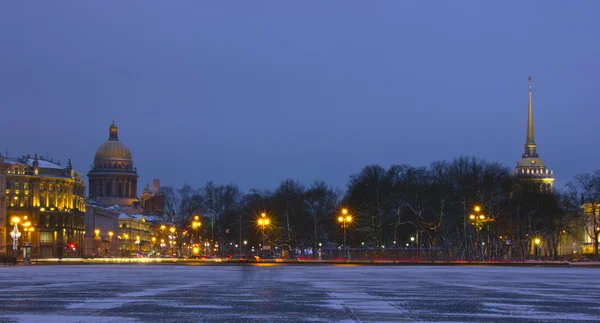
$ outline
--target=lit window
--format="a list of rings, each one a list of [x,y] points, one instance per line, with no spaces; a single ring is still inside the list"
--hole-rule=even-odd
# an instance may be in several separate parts
[[[53,241],[53,236],[52,232],[41,232],[40,235],[40,242],[43,243],[52,243]]]

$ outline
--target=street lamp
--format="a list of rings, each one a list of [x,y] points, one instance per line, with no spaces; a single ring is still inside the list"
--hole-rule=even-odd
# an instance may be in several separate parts
[[[161,239],[160,248],[161,246],[162,253],[164,256],[165,252],[165,246],[166,248],[165,240],[163,239]]]
[[[195,214],[194,219],[192,222],[192,228],[196,234],[197,236],[197,231],[201,226],[201,222],[199,221],[200,219],[198,215],[196,215]],[[192,237],[191,242],[193,245],[194,241],[193,236]]]
[[[21,234],[18,229],[18,224],[21,220],[17,217],[12,217],[12,221],[14,225],[12,233],[11,231],[11,236],[13,240],[13,261],[15,265],[16,263],[17,256],[18,240],[21,235]]]
[[[264,251],[265,239],[265,235],[264,231],[266,226],[268,227],[270,223],[270,219],[265,215],[267,214],[263,212],[258,220],[258,224],[261,228],[262,244],[262,251],[263,249],[262,255],[264,259]]]
[[[344,254],[347,260],[349,258],[348,256],[348,252],[346,244],[346,229],[348,225],[353,221],[352,216],[348,214],[348,210],[345,208],[341,210],[342,215],[338,217],[338,221],[342,227],[343,229],[344,249]]]
[[[475,214],[470,214],[469,219],[471,223],[476,229],[477,234],[476,243],[476,248],[480,247],[479,246],[480,242],[480,232],[484,226],[486,224],[494,221],[494,219],[486,216],[485,214],[480,213],[482,209],[478,206],[474,207]],[[484,254],[485,250],[484,248],[484,244],[481,244],[482,256],[483,261],[485,257]],[[477,254],[477,249],[475,250]]]
[[[168,236],[171,249],[171,253],[173,253],[176,245],[174,240],[176,239],[176,229],[175,227],[171,227],[170,230],[171,234]]]
[[[100,249],[99,242],[98,242],[100,239],[100,231],[99,229],[95,229],[94,231],[95,235],[94,240],[94,252],[96,253],[96,257],[98,254],[98,250]]]
[[[138,255],[139,253],[141,257],[141,245],[140,236],[136,236],[136,239],[135,244],[137,245],[138,251]]]
[[[535,238],[534,241],[535,247],[534,245],[535,250],[534,251],[534,255],[536,260],[539,260],[540,248],[541,243],[541,239],[539,238]]]
[[[108,243],[110,243],[109,248],[111,254],[112,252],[112,240],[114,233],[113,231],[108,231],[109,238],[110,242]]]
[[[127,258],[128,254],[128,243],[129,235],[126,233],[125,232],[124,237],[126,242],[125,245],[125,255]]]

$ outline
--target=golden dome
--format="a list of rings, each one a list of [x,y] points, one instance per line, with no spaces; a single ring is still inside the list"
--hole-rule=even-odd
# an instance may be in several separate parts
[[[131,160],[132,156],[130,150],[126,146],[126,145],[119,141],[118,136],[118,128],[115,124],[114,119],[109,129],[109,139],[97,149],[95,156],[95,160]]]
[[[107,141],[98,148],[95,155],[96,160],[102,159],[106,160],[107,159],[111,160],[116,159],[121,160],[125,159],[127,160],[131,160],[132,156],[130,151],[122,142],[118,141],[111,141]]]

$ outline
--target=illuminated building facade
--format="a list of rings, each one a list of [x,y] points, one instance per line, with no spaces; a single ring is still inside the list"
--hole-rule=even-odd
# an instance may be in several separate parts
[[[157,235],[157,225],[151,222],[147,221],[143,214],[127,214],[121,213],[119,220],[119,233],[118,237],[119,241],[119,251],[123,257],[135,256],[139,253],[145,256],[152,252],[160,241],[156,241]]]
[[[85,186],[82,175],[73,170],[70,160],[65,168],[52,160],[46,160],[36,155],[32,158],[28,156],[17,158],[5,158],[5,163],[9,164],[6,174],[6,184],[5,195],[7,214],[4,223],[5,227],[12,227],[13,220],[18,220],[18,227],[22,235],[19,241],[19,246],[28,241],[33,245],[32,256],[44,258],[80,256],[79,247],[83,245],[85,202]],[[12,247],[12,238],[6,234],[5,245]]]
[[[537,146],[534,139],[534,127],[532,107],[532,89],[531,76],[529,79],[529,93],[528,116],[526,141],[524,146],[525,150],[515,169],[515,175],[520,179],[522,184],[543,191],[552,191],[554,179],[552,171],[547,168],[542,160],[539,156],[536,150]]]
[[[7,171],[10,166],[11,165],[4,162],[4,157],[0,154],[0,255],[5,255],[6,251],[5,243],[8,235],[7,233],[10,229],[7,230],[8,226],[6,225],[8,224],[6,216],[6,177]]]
[[[88,172],[89,188],[89,198],[99,205],[108,207],[116,205],[123,207],[131,206],[139,202],[137,195],[137,180],[139,176],[136,169],[133,164],[131,152],[124,143],[120,141],[118,136],[119,130],[114,121],[109,128],[109,139],[97,149],[94,159],[93,169]]]

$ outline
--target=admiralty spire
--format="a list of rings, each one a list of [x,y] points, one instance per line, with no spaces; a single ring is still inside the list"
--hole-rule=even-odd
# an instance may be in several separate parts
[[[520,178],[523,182],[531,184],[531,188],[536,187],[543,191],[552,191],[553,184],[554,180],[552,171],[548,169],[536,151],[537,147],[534,136],[534,129],[532,97],[532,80],[529,76],[529,90],[528,109],[527,128],[526,139],[524,147],[524,153],[518,162],[515,171],[515,175]]]

